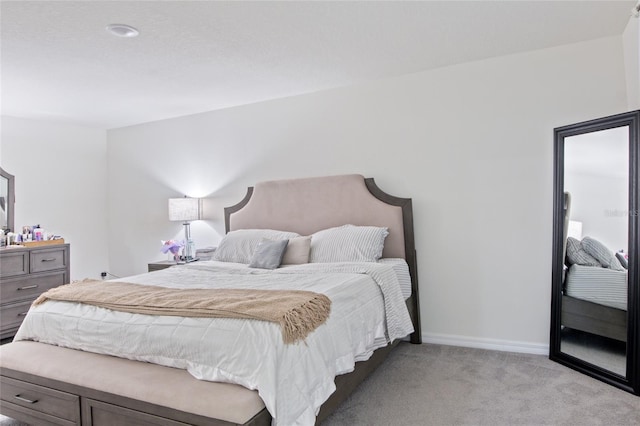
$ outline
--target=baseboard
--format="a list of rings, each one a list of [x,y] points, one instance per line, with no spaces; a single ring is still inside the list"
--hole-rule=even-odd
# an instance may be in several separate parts
[[[463,336],[438,334],[434,333],[422,333],[422,339],[424,343],[428,343],[475,348],[501,351],[523,353],[545,355],[549,354],[549,344],[539,344],[517,341],[511,341]]]

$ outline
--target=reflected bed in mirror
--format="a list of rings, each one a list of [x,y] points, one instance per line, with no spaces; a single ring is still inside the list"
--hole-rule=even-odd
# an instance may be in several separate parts
[[[638,355],[636,334],[638,329],[637,253],[638,241],[637,222],[638,200],[638,128],[640,121],[640,112],[635,111],[555,129],[554,222],[554,230],[550,358],[575,369],[634,393],[638,394]]]
[[[564,139],[564,166],[565,224],[580,224],[576,227],[568,226],[565,243],[563,294],[561,305],[561,351],[622,376],[626,375],[627,305],[627,271],[615,256],[615,252],[628,253],[628,240],[629,134],[628,126],[614,128],[571,136]]]

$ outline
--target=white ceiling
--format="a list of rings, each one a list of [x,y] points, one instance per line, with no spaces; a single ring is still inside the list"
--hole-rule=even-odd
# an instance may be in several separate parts
[[[64,121],[103,128],[113,128],[289,96],[492,57],[623,34],[636,0],[576,1],[476,1],[370,2],[120,1],[1,1],[1,110],[3,115]],[[138,38],[118,38],[104,31],[109,23],[128,23],[141,31]]]

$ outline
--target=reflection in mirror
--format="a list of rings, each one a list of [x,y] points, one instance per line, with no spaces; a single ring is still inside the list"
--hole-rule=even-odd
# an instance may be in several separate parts
[[[6,172],[4,169],[0,168],[0,228],[3,230],[14,230],[14,221],[13,214],[15,194],[14,193],[14,184],[15,180],[14,176]]]
[[[621,376],[626,377],[627,301],[627,276],[629,197],[629,126],[613,128],[564,138],[564,198],[565,202],[564,241],[564,266],[561,309],[560,351]]]
[[[9,185],[8,179],[3,176],[0,176],[0,226],[3,230],[8,228],[8,213],[7,209],[8,195],[8,183]]]

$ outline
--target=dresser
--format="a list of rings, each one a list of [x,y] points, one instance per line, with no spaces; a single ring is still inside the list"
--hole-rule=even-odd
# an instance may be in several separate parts
[[[0,249],[0,340],[5,340],[14,336],[31,304],[41,293],[51,288],[70,282],[70,249],[69,244],[54,245],[37,247],[13,247]]]

